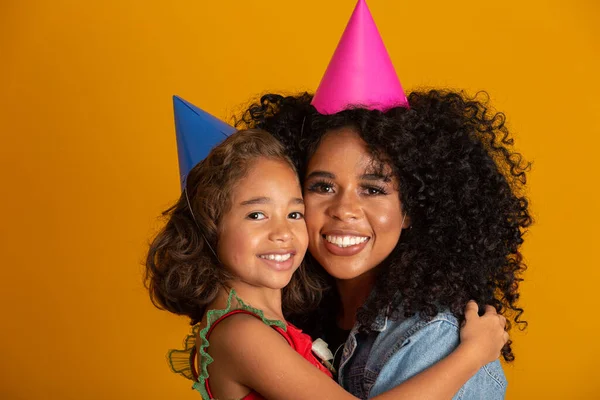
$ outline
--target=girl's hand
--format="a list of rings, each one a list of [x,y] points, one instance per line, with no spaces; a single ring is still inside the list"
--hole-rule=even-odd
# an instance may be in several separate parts
[[[471,300],[467,304],[465,311],[465,323],[460,331],[461,347],[471,356],[482,366],[494,361],[499,358],[501,350],[508,340],[510,335],[505,331],[506,319],[504,316],[497,314],[495,308],[489,305],[486,306],[486,310],[483,316],[478,315],[478,306],[476,302]]]

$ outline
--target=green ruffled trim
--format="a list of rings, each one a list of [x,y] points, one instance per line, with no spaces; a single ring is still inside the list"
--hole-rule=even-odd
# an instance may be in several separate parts
[[[234,289],[230,290],[225,309],[217,310],[209,310],[207,313],[207,322],[206,327],[199,331],[200,341],[201,341],[199,349],[200,358],[199,375],[197,381],[193,384],[193,388],[199,392],[203,399],[210,399],[206,389],[205,382],[209,375],[206,368],[215,360],[205,351],[209,346],[209,342],[206,336],[212,325],[220,318],[224,315],[234,310],[244,310],[256,315],[268,326],[275,326],[287,332],[287,326],[283,321],[277,320],[272,320],[265,318],[263,311],[247,304],[241,299],[237,295]],[[191,334],[186,337],[183,350],[170,350],[167,356],[169,364],[173,372],[176,372],[189,379],[194,380],[192,375],[190,361],[191,351],[195,349],[196,343],[196,335],[200,329],[199,325],[195,325],[192,329]],[[237,302],[237,307],[232,307],[232,299]]]
[[[192,364],[196,353],[195,349],[196,341],[196,334],[199,329],[199,325],[195,325],[192,329],[190,334],[186,336],[184,340],[183,349],[173,349],[167,352],[167,362],[172,372],[179,374],[190,380],[195,381],[194,375],[192,371]]]

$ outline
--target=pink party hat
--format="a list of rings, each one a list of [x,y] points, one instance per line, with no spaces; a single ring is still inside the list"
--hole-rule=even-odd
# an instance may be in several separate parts
[[[365,0],[359,0],[349,21],[312,101],[312,105],[316,108],[319,113],[327,115],[334,114],[353,106],[375,110],[386,111],[394,107],[409,107],[407,99],[383,42]]]

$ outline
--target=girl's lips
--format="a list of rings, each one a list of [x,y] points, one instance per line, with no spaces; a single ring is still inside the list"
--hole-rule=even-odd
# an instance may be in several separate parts
[[[289,270],[293,267],[296,254],[294,250],[291,254],[290,258],[284,261],[279,261],[266,259],[259,256],[257,258],[265,263],[269,267],[277,271],[285,271]],[[275,252],[265,253],[268,254],[278,254]],[[291,253],[288,251],[282,254],[286,254]]]
[[[296,250],[294,249],[278,249],[276,250],[270,251],[259,254],[258,253],[259,258],[261,256],[272,254],[277,255],[291,254],[293,257],[296,253]]]

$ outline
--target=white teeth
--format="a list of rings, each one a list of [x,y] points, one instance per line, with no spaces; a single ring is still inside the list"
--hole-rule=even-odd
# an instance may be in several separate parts
[[[264,259],[271,260],[278,262],[281,262],[286,261],[290,258],[292,254],[290,253],[286,253],[288,254],[274,254],[260,255],[259,257]]]
[[[347,247],[363,243],[367,241],[369,237],[351,236],[339,236],[327,235],[325,240],[339,247]]]

